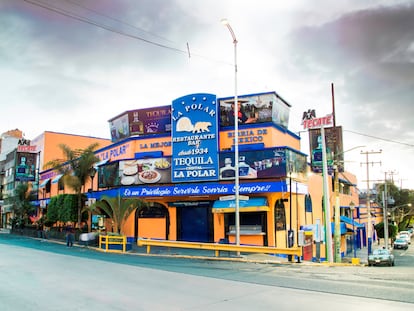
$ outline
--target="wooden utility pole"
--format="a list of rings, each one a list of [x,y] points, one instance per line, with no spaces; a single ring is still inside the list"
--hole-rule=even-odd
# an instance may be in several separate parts
[[[366,158],[366,162],[360,164],[365,164],[366,166],[367,180],[367,192],[366,196],[367,218],[367,237],[368,255],[372,254],[371,253],[372,239],[372,223],[371,218],[370,197],[370,190],[369,169],[369,165],[380,164],[381,166],[381,162],[370,162],[369,159],[369,155],[374,154],[378,154],[382,153],[382,150],[377,151],[371,151],[361,152],[361,154],[365,154]]]

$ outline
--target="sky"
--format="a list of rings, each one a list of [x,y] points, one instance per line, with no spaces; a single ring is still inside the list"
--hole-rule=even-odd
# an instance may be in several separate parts
[[[221,20],[228,19],[237,39],[237,93],[241,95],[275,91],[291,105],[289,130],[301,136],[301,152],[309,154],[309,142],[301,124],[303,112],[313,108],[319,118],[333,112],[333,98],[337,125],[343,128],[345,168],[357,176],[360,190],[382,182],[387,175],[398,187],[414,189],[414,43],[414,1],[400,0],[295,0],[285,1],[263,0],[190,0],[0,0],[0,133],[17,128],[23,131],[26,139],[34,139],[45,131],[50,131],[110,139],[108,120],[128,110],[168,105],[176,98],[193,93],[211,93],[221,97],[233,96],[235,92],[233,39]]]

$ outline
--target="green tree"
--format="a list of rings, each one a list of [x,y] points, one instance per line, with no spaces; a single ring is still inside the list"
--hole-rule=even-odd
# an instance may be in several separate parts
[[[388,236],[390,239],[394,239],[396,236],[398,231],[398,227],[394,225],[389,223],[388,226]],[[379,238],[383,238],[385,237],[384,222],[382,222],[375,225],[375,229]]]
[[[62,150],[64,158],[52,160],[45,164],[45,167],[57,170],[57,171],[64,176],[62,177],[64,184],[73,190],[77,196],[77,222],[79,226],[81,222],[81,213],[83,200],[82,195],[85,186],[85,182],[88,180],[91,168],[100,160],[95,154],[94,152],[100,144],[94,143],[83,149],[72,149],[65,144],[60,144],[59,147]]]
[[[78,212],[78,195],[66,194],[64,197],[62,209],[61,207],[60,212],[60,220],[65,223],[70,222],[77,222]]]
[[[122,199],[118,193],[118,197],[113,197],[103,196],[101,200],[95,202],[90,208],[92,211],[96,211],[98,208],[104,212],[112,219],[113,223],[113,231],[120,234],[124,224],[129,216],[138,208],[146,205],[147,203],[141,200],[137,199]]]
[[[12,228],[18,227],[22,228],[30,222],[28,217],[35,213],[36,207],[30,202],[35,200],[34,194],[30,191],[27,183],[19,183],[15,188],[12,196],[6,199],[8,204],[12,204],[13,206],[12,208],[13,216],[10,221]]]
[[[47,215],[47,222],[52,225],[56,223],[59,219],[59,213],[58,196],[55,196],[51,198],[49,203],[48,205],[47,212],[46,217]]]

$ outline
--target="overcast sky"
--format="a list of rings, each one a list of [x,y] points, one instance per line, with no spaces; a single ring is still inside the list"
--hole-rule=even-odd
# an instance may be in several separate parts
[[[366,188],[367,172],[366,157],[361,152],[382,150],[381,154],[369,154],[369,180],[383,180],[386,172],[392,172],[397,186],[414,190],[414,1],[392,0],[292,0],[288,1],[260,0],[252,1],[232,0],[0,0],[0,133],[17,128],[23,131],[27,139],[33,139],[45,131],[51,131],[106,138],[111,138],[107,120],[127,110],[171,104],[172,100],[188,94],[204,92],[226,97],[234,95],[234,64],[233,43],[230,33],[219,21],[228,18],[237,38],[238,74],[238,95],[275,91],[291,105],[289,129],[294,132],[302,131],[301,121],[302,113],[309,108],[315,109],[318,117],[332,112],[331,82],[335,90],[336,124],[343,127],[344,150],[354,149],[345,154],[346,169],[357,175],[360,188]],[[301,132],[303,153],[309,154],[307,134]]]

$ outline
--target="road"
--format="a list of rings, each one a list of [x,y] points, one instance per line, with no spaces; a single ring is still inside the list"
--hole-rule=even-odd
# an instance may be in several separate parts
[[[409,266],[397,266],[402,257],[406,263],[412,262],[413,256],[411,248],[406,252],[398,251],[404,256],[397,256],[397,265],[393,267],[363,267],[357,266],[335,267],[305,264],[262,264],[147,256],[132,254],[110,254],[79,247],[68,248],[60,244],[28,238],[0,235],[0,310],[190,310],[274,310],[296,310],[303,308],[310,310],[323,310],[329,308],[340,310],[412,310],[414,306],[414,281],[413,268]]]

